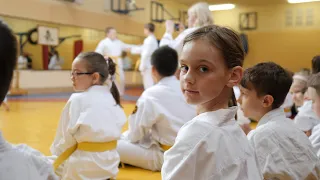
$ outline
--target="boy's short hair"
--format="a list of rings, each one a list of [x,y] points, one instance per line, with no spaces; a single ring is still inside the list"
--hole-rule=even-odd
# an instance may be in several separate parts
[[[17,41],[15,36],[9,27],[0,20],[0,104],[1,104],[5,97],[9,89],[10,84],[13,76],[13,71],[15,67],[17,60],[17,50],[18,52],[17,45]]]
[[[316,56],[312,59],[312,73],[315,74],[320,72],[320,55]]]
[[[106,35],[107,34],[112,30],[116,28],[109,26],[111,27],[107,27],[105,30]]]
[[[320,71],[319,73],[312,75],[308,82],[308,87],[311,87],[315,89],[318,96],[320,96]]]
[[[148,23],[144,25],[144,28],[148,29],[151,33],[154,33],[155,29],[155,25],[152,23]]]
[[[287,95],[293,80],[292,78],[286,70],[280,66],[272,62],[267,62],[265,63],[260,63],[252,67],[245,70],[243,78],[240,83],[242,87],[251,90],[255,90],[258,96],[270,95],[275,99],[272,105],[272,109],[279,108],[283,103]]]
[[[151,61],[151,63],[155,68],[161,76],[165,77],[174,75],[177,69],[178,63],[178,55],[176,51],[168,46],[163,46],[159,48],[152,54]]]

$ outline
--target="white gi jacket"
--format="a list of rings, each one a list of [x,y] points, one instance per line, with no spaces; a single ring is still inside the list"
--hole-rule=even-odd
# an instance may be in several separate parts
[[[315,151],[316,151],[318,158],[320,158],[320,124],[317,125],[313,128],[311,136],[310,135],[309,139],[311,142],[312,146],[313,146]]]
[[[199,115],[184,125],[179,132],[174,146],[164,153],[164,163],[162,169],[162,180],[246,180],[261,180],[262,178],[257,166],[257,163],[254,151],[251,147],[243,131],[236,122],[234,118],[237,111],[236,106],[228,109],[222,109],[215,111],[203,113]]]
[[[106,38],[102,40],[101,40],[96,48],[95,52],[102,54],[103,56],[107,55],[108,56],[120,57],[122,53],[122,51],[124,51],[128,48],[130,48],[134,46],[132,45],[126,44],[122,42],[122,41],[118,39],[112,40],[110,38]]]
[[[13,145],[7,142],[3,137],[0,131],[0,179],[3,180],[53,180],[58,179],[53,171],[53,167],[51,162],[43,155],[38,151],[33,149],[28,146],[23,144],[19,145]]]
[[[53,55],[50,60],[50,62],[48,66],[48,69],[51,70],[60,70],[62,69],[61,65],[63,64],[63,59],[59,57],[59,60],[57,56],[58,55]]]
[[[259,122],[256,129],[251,131],[248,135],[249,142],[255,150],[261,170],[265,179],[270,179],[275,178],[284,179],[301,180],[307,177],[314,177],[314,179],[319,179],[320,177],[318,173],[320,172],[319,165],[319,161],[313,148],[308,138],[301,130],[296,127],[292,121],[285,116],[283,109],[279,108],[266,114]]]
[[[312,108],[312,102],[311,100],[309,101],[305,101],[303,105],[299,108],[298,109],[298,113],[294,119],[294,123],[295,123],[297,127],[303,131],[307,131],[311,130],[317,125],[320,123],[320,119],[315,113]]]
[[[196,108],[188,104],[187,104],[181,91],[179,82],[174,75],[169,77],[166,77],[160,80],[157,84],[146,90],[143,93],[137,102],[137,107],[136,112],[129,117],[129,124],[128,137],[131,142],[140,142],[140,145],[145,146],[143,147],[148,148],[153,144],[158,144],[158,143],[169,146],[173,145],[178,132],[181,127],[187,122],[196,116]],[[149,138],[143,138],[149,135],[151,132],[151,142]]]
[[[145,38],[142,46],[133,46],[131,50],[131,53],[134,54],[141,54],[141,59],[140,63],[139,68],[140,71],[144,71],[151,68],[151,56],[153,53],[158,47],[158,42],[155,36],[153,34],[151,35],[150,35],[146,38]]]
[[[91,87],[85,92],[73,94],[70,98],[63,110],[55,139],[51,147],[52,154],[58,156],[70,147],[77,143],[86,142],[108,142],[118,140],[121,135],[122,128],[126,121],[126,116],[122,108],[116,105],[116,102],[111,94],[108,86],[100,86],[96,85]],[[116,150],[101,152],[89,152],[77,150],[59,167],[58,171],[63,179],[81,179],[86,180],[115,178],[118,172],[118,166],[120,159]]]

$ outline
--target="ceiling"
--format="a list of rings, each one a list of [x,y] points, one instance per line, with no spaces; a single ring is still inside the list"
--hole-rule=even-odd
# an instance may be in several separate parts
[[[265,5],[276,4],[280,4],[287,3],[287,0],[176,0],[174,1],[179,2],[185,4],[190,5],[197,2],[208,2],[210,4],[219,4],[232,3],[238,5]]]

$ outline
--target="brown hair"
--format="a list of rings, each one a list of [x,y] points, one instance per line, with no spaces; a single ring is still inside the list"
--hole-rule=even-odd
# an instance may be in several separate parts
[[[245,54],[242,46],[241,41],[237,33],[230,29],[225,27],[214,25],[209,25],[198,29],[187,36],[184,41],[183,45],[187,44],[186,43],[200,39],[205,40],[218,49],[222,52],[223,57],[225,61],[226,66],[230,69],[237,66],[242,66]],[[235,99],[234,92],[232,92],[232,96],[230,97],[231,101],[229,102],[229,106],[237,106],[236,97]]]
[[[109,75],[114,76],[116,72],[116,65],[112,59],[108,57],[107,62],[101,54],[94,52],[85,52],[87,53],[83,53],[79,54],[77,58],[84,60],[87,64],[87,70],[90,72],[95,72],[99,73],[100,77],[100,81],[101,85],[109,78]],[[121,106],[120,99],[120,95],[116,85],[115,84],[113,80],[112,82],[112,86],[110,90],[110,91],[114,98],[117,104],[117,105]]]
[[[272,109],[279,108],[283,103],[287,95],[289,90],[292,83],[292,78],[290,74],[283,68],[279,65],[272,62],[266,62],[264,63],[260,63],[252,67],[245,70],[243,77],[240,83],[242,87],[247,89],[256,91],[257,96],[271,95],[273,97],[274,101],[272,105]]]
[[[308,82],[308,87],[311,87],[315,89],[317,93],[318,96],[320,96],[320,71],[319,73],[312,75]]]
[[[154,33],[155,29],[155,25],[152,23],[148,23],[144,25],[144,28],[148,29],[151,33]]]
[[[105,29],[105,33],[107,34],[112,30],[116,28],[113,27],[108,27]]]
[[[312,59],[312,73],[315,74],[320,72],[320,55],[316,56]]]
[[[3,22],[0,19],[0,72],[0,104],[1,104],[7,93],[9,89],[10,83],[12,79],[13,75],[13,71],[16,64],[17,60],[18,47],[16,38],[14,34],[10,28]]]

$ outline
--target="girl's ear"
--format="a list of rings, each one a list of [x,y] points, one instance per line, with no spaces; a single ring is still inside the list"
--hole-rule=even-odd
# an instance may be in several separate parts
[[[98,85],[99,84],[100,74],[96,72],[92,74],[93,78],[93,85]]]
[[[230,75],[229,79],[227,85],[227,86],[231,88],[232,87],[240,83],[241,80],[243,75],[243,68],[240,66],[235,66],[237,67],[233,67],[230,71],[229,69]]]

